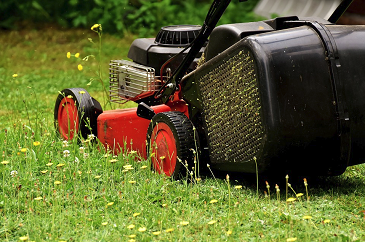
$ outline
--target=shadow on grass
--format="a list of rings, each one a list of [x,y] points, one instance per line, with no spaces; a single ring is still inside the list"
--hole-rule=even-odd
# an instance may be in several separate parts
[[[302,179],[306,178],[308,183],[308,188],[311,195],[320,196],[328,195],[329,193],[333,194],[344,195],[365,193],[365,172],[354,174],[348,167],[348,171],[339,176],[314,176],[290,175],[288,181],[297,193],[305,191],[304,180]],[[277,184],[282,192],[285,192],[286,184],[285,175],[281,174],[279,175],[267,174],[259,174],[258,180],[259,192],[262,195],[267,189],[266,180],[270,186],[271,193],[275,192],[275,185]],[[257,188],[257,181],[256,174],[239,173],[229,172],[230,180],[232,186],[241,185],[255,192]],[[217,171],[213,171],[216,178],[224,180],[226,179],[227,172]],[[292,193],[292,192],[289,188],[289,192]]]

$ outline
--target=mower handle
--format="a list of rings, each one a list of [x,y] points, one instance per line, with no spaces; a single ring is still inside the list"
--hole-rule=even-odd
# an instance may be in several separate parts
[[[350,5],[351,5],[354,0],[343,0],[340,4],[332,14],[328,20],[328,21],[332,23],[336,23],[339,19],[345,12]]]
[[[167,81],[160,89],[155,95],[155,98],[161,98],[164,103],[168,101],[169,97],[173,94],[180,81],[185,74],[191,64],[202,47],[203,47],[212,31],[228,6],[232,0],[214,0],[209,10],[203,25],[198,35],[195,39],[190,45],[190,49],[189,51],[178,67]],[[246,0],[238,0],[241,2],[248,1]]]

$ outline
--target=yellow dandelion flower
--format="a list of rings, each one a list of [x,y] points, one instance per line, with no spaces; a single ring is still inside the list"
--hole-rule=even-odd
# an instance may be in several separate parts
[[[174,231],[174,228],[168,228],[170,229],[166,229],[165,232],[169,233]]]
[[[45,165],[49,167],[53,165],[53,163],[49,162],[51,163],[48,163]]]
[[[5,165],[9,164],[9,161],[2,161],[1,164]]]
[[[41,173],[43,174],[45,174],[49,171],[47,170],[42,170]]]
[[[78,53],[77,52],[74,56],[77,58],[79,58],[80,54]]]
[[[308,220],[312,218],[312,216],[308,215],[304,216],[303,215],[303,219],[304,219]]]
[[[146,231],[146,227],[141,227],[137,229],[139,230],[137,231],[141,232],[145,232]]]
[[[63,167],[65,164],[64,163],[60,163],[55,167]]]
[[[129,242],[135,242],[137,240],[131,239],[129,240],[127,241]]]
[[[140,168],[143,169],[145,169],[149,166],[144,165]]]
[[[103,226],[105,226],[109,223],[108,222],[105,222],[101,223]]]
[[[187,221],[181,221],[180,224],[181,225],[185,226],[189,224],[189,222]]]
[[[130,238],[135,238],[137,236],[134,234],[127,236]]]
[[[140,215],[140,213],[136,212],[137,213],[133,213],[133,217],[136,217]]]
[[[130,170],[135,169],[131,166],[133,165],[126,165],[122,167],[126,170]]]
[[[304,195],[303,193],[300,193],[296,194],[296,197],[300,197]]]
[[[70,58],[71,57],[71,53],[69,52],[67,52],[67,58]]]
[[[212,200],[208,203],[213,204],[218,202],[219,201],[215,199]]]
[[[137,182],[135,181],[127,181],[131,184],[135,184]]]
[[[327,219],[326,218],[323,222],[323,223],[327,224],[325,223],[330,223],[331,220]]]
[[[107,206],[111,206],[115,203],[114,202],[111,202],[107,203]]]
[[[94,24],[91,28],[91,30],[95,31],[97,28],[101,27],[101,25],[99,24]]]
[[[296,201],[296,198],[291,198],[293,197],[289,198],[288,197],[287,202],[292,202]]]
[[[102,176],[98,175],[93,178],[97,179],[102,178],[100,177]]]
[[[60,185],[61,183],[61,181],[55,181],[54,184],[56,185]]]
[[[291,237],[293,238],[289,238],[285,241],[289,242],[293,242],[297,240],[297,238],[295,237]]]
[[[80,64],[78,64],[78,70],[81,71],[83,70],[83,66]]]
[[[27,148],[22,148],[20,151],[24,153],[27,151]]]
[[[20,239],[18,240],[24,241],[28,240],[28,236],[23,236],[18,238]]]
[[[156,231],[154,232],[151,233],[156,236],[161,234],[161,231]]]
[[[238,189],[242,189],[242,185],[237,185],[233,188]]]
[[[232,233],[231,229],[230,231],[229,229],[226,233],[227,235],[231,235]]]
[[[217,223],[217,221],[216,220],[212,220],[207,223],[210,225]]]
[[[132,229],[135,228],[135,225],[133,224],[127,226],[128,229]]]
[[[18,77],[18,74],[13,74],[12,77],[14,78]]]
[[[34,198],[34,200],[38,201],[44,199],[41,197],[38,197]]]
[[[38,141],[36,141],[34,142],[33,143],[34,146],[39,146],[40,144],[40,142]]]

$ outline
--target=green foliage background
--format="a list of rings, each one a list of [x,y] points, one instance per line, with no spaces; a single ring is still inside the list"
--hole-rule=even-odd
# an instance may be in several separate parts
[[[187,0],[183,1],[177,0],[76,0],[59,0],[55,1],[43,0],[9,0],[5,1],[0,1],[0,28],[7,29],[15,29],[20,28],[31,23],[32,27],[40,24],[49,23],[55,23],[64,27],[89,27],[96,23],[101,23],[105,32],[122,35],[128,32],[144,36],[153,34],[158,31],[160,27],[168,25],[181,24],[200,24],[203,22],[212,0]],[[221,20],[221,23],[243,22],[256,20],[258,18],[251,12],[259,0],[251,0],[241,3],[236,0],[231,3],[227,12]]]

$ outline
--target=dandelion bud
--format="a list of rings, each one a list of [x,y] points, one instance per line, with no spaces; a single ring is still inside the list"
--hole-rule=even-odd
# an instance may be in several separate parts
[[[306,178],[302,179],[304,180],[304,185],[307,186],[308,185],[307,180]]]
[[[229,183],[229,178],[230,178],[228,174],[226,175],[226,179]]]
[[[67,58],[70,58],[71,57],[71,53],[69,52],[67,52]]]
[[[265,180],[266,186],[266,188],[269,189],[270,187],[269,183],[266,181]]]
[[[78,70],[81,71],[83,70],[83,67],[80,63],[78,66]]]
[[[275,183],[275,188],[278,193],[280,190],[278,185],[276,184]]]

